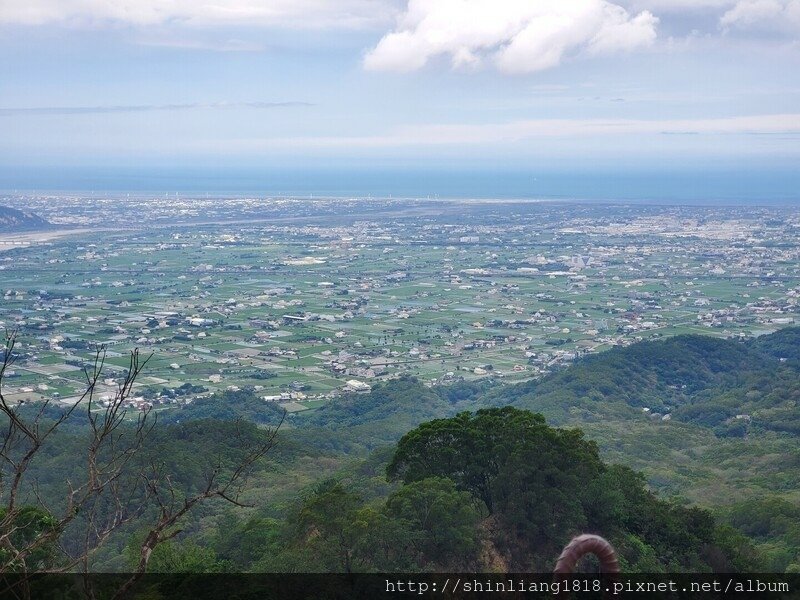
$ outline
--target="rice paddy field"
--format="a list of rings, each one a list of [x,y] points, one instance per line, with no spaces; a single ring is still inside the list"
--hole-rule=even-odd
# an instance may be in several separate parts
[[[313,409],[334,398],[352,381],[368,384],[407,373],[431,384],[463,378],[517,381],[538,377],[582,355],[650,337],[692,333],[738,336],[759,335],[795,321],[800,277],[800,215],[792,208],[674,207],[523,202],[308,199],[108,199],[27,197],[3,199],[3,203],[27,206],[59,228],[57,236],[37,235],[29,244],[0,251],[0,321],[6,329],[19,331],[18,358],[5,390],[12,400],[73,400],[83,392],[85,380],[82,368],[100,346],[105,349],[106,393],[111,393],[134,348],[152,357],[137,387],[138,400],[165,406],[227,388],[250,386],[293,411]],[[187,384],[197,387],[178,395],[168,393]]]

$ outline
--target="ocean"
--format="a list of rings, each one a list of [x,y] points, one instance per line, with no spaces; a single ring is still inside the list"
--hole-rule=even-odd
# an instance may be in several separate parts
[[[357,197],[512,199],[587,201],[620,201],[665,204],[800,205],[800,169],[771,172],[727,171],[574,172],[433,170],[279,169],[231,168],[99,168],[77,167],[18,168],[0,167],[0,191],[5,194],[50,193],[90,194],[95,193],[158,195],[239,195]]]

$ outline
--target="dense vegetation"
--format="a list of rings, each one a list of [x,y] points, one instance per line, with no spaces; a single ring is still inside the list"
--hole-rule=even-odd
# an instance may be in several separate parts
[[[348,475],[318,481],[289,503],[281,519],[254,514],[246,517],[229,512],[218,517],[217,526],[198,532],[203,544],[192,534],[158,548],[149,570],[208,572],[256,570],[290,572],[324,571],[347,572],[380,571],[547,570],[563,545],[575,534],[584,531],[602,532],[618,546],[625,569],[640,571],[698,571],[760,568],[759,557],[747,537],[717,524],[710,512],[661,500],[647,490],[644,479],[626,467],[606,465],[600,458],[597,447],[578,430],[550,428],[540,415],[508,407],[467,413],[428,422],[406,434],[398,444],[385,471],[374,467],[385,464],[386,455]],[[398,482],[377,492],[368,479],[384,479],[385,474]],[[204,422],[176,439],[181,446],[209,424]],[[173,459],[188,466],[203,462],[180,453]],[[185,474],[187,485],[198,476],[190,471]]]
[[[562,545],[576,532],[593,531],[609,537],[619,550],[626,570],[800,570],[800,410],[798,406],[800,329],[794,328],[745,342],[690,335],[618,348],[590,357],[541,380],[513,386],[462,383],[433,389],[407,377],[376,386],[370,394],[352,394],[285,422],[276,448],[254,472],[243,498],[255,507],[246,510],[211,502],[181,526],[182,534],[156,550],[149,568],[162,571],[204,571],[525,570],[550,568]],[[166,459],[183,489],[196,488],[211,464],[234,465],[239,451],[231,442],[234,427],[257,439],[282,418],[281,410],[246,389],[195,401],[184,408],[164,410],[143,459]],[[71,459],[83,441],[78,414],[37,467],[40,492],[57,500],[59,486],[77,466]],[[133,524],[111,540],[96,558],[96,568],[125,570],[140,531]],[[46,517],[39,514],[31,521],[46,527]]]
[[[282,421],[284,414],[283,410],[276,404],[271,402],[266,402],[257,395],[253,389],[244,389],[236,391],[229,390],[197,399],[188,404],[180,405],[179,408],[164,411],[159,415],[161,423],[179,423],[183,421],[194,421],[204,419],[211,419],[225,421],[230,421],[241,419],[257,424],[276,425]]]
[[[748,345],[705,336],[687,335],[654,342],[636,344],[626,348],[615,348],[601,354],[584,358],[569,368],[549,378],[498,390],[498,397],[519,406],[534,407],[558,423],[576,420],[591,421],[611,416],[634,417],[644,409],[662,416],[684,405],[701,392],[713,389],[724,389],[738,384],[747,373],[773,372],[770,359]]]

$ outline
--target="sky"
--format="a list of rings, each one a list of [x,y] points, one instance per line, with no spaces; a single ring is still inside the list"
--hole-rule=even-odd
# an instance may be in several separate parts
[[[68,168],[238,169],[473,172],[484,170],[546,173],[712,171],[720,173],[796,173],[800,160],[800,0],[0,0],[0,172],[37,173],[37,169]]]

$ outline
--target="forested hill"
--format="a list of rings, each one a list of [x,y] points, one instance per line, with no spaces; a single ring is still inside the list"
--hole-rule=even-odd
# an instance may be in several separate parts
[[[46,220],[31,212],[19,210],[4,206],[0,206],[0,232],[6,232],[29,231],[47,228],[50,224]]]
[[[791,328],[745,342],[696,335],[680,336],[660,341],[638,343],[624,348],[620,347],[579,361],[566,369],[542,380],[501,388],[489,395],[494,404],[509,403],[541,412],[555,423],[586,422],[640,416],[671,419],[717,426],[738,415],[748,414],[754,426],[770,429],[777,424],[778,415],[769,410],[794,407],[800,339],[800,328]],[[790,412],[782,416],[800,427],[800,414]],[[732,433],[744,435],[738,426]],[[785,422],[778,427],[787,431]],[[785,395],[783,404],[777,397]]]
[[[751,342],[750,346],[760,352],[784,362],[789,362],[800,363],[800,327],[790,327],[779,330],[772,334],[759,337]]]
[[[359,452],[390,444],[423,421],[451,416],[461,411],[509,405],[543,414],[551,424],[582,427],[619,461],[658,475],[652,483],[675,494],[705,494],[694,487],[697,481],[713,480],[711,469],[683,470],[683,475],[662,462],[661,457],[684,455],[689,463],[713,459],[713,452],[688,456],[690,442],[702,447],[727,444],[728,451],[741,452],[742,463],[755,462],[757,453],[764,452],[767,468],[779,462],[772,452],[800,436],[800,363],[797,359],[800,346],[800,328],[791,328],[745,342],[694,335],[640,343],[591,356],[543,379],[510,386],[485,381],[430,388],[413,378],[401,378],[376,386],[372,393],[347,395],[288,421],[296,435],[315,447],[345,453]],[[210,418],[225,420],[241,418],[261,424],[276,424],[281,415],[274,405],[262,401],[251,391],[227,392],[167,414],[165,421]],[[746,468],[736,479],[755,479],[755,473]]]
[[[550,424],[579,427],[598,443],[604,458],[643,471],[653,489],[709,506],[729,503],[733,500],[774,494],[800,503],[800,366],[796,358],[800,342],[800,328],[787,328],[773,334],[744,341],[693,335],[639,343],[588,357],[541,380],[509,386],[498,383],[460,383],[452,386],[428,388],[412,378],[396,380],[375,388],[371,394],[348,396],[297,418],[292,423],[311,445],[350,453],[393,443],[402,433],[431,418],[448,417],[465,410],[508,405],[543,414]]]
[[[430,388],[414,378],[400,378],[375,386],[370,393],[344,396],[285,421],[276,449],[256,469],[242,497],[256,508],[236,512],[214,503],[186,519],[180,536],[157,551],[153,570],[325,570],[548,569],[570,534],[590,530],[609,536],[621,552],[628,570],[760,569],[766,571],[800,570],[800,327],[750,340],[727,340],[704,336],[683,336],[617,348],[581,360],[541,380],[513,386],[490,380]],[[207,470],[234,463],[240,451],[233,441],[240,429],[256,440],[284,418],[281,411],[252,388],[219,393],[181,408],[163,411],[141,464],[156,456],[166,460],[182,490],[202,487]],[[77,413],[33,471],[41,493],[56,501],[66,476],[74,478],[81,466],[73,460],[84,442],[85,413]],[[121,530],[95,558],[104,569],[130,569],[126,546],[137,537],[137,523]],[[437,511],[434,521],[420,519],[420,505]],[[20,414],[37,413],[37,406],[24,406]]]
[[[749,340],[720,339],[711,336],[689,335],[619,347],[585,358],[541,380],[515,385],[462,383],[447,387],[427,388],[414,379],[397,380],[375,389],[371,394],[344,398],[300,419],[299,427],[315,432],[314,441],[353,438],[368,446],[396,439],[397,432],[437,415],[450,416],[464,410],[478,410],[492,406],[511,406],[543,414],[549,423],[579,427],[597,444],[604,459],[643,472],[651,488],[664,496],[714,509],[719,519],[754,537],[768,569],[798,568],[800,555],[797,520],[800,515],[800,345],[800,328],[794,327]]]
[[[757,452],[769,453],[786,444],[795,445],[800,434],[800,328],[787,328],[770,335],[744,341],[689,335],[615,348],[583,359],[545,379],[509,386],[497,382],[459,383],[450,386],[429,388],[414,378],[401,378],[376,386],[371,393],[347,395],[288,421],[297,436],[318,448],[350,453],[368,450],[395,442],[407,431],[427,420],[451,416],[461,411],[509,405],[543,414],[550,424],[580,426],[597,439],[603,450],[646,471],[664,473],[653,481],[674,493],[694,495],[697,490],[685,483],[711,477],[711,471],[686,471],[681,476],[658,458],[683,454],[690,463],[711,459],[714,453],[688,455],[690,442],[702,447],[727,444],[727,450],[740,452],[742,461],[756,461]],[[274,405],[262,401],[250,390],[235,393],[229,391],[168,414],[164,420],[231,419],[240,418],[261,424],[276,424],[281,415]],[[744,468],[739,480],[755,474]],[[773,456],[767,462],[777,464],[777,457]]]
[[[717,437],[743,437],[749,434],[768,431],[800,434],[800,412],[795,407],[799,398],[800,328],[788,328],[773,334],[747,341],[729,340],[697,335],[681,336],[620,347],[583,359],[561,371],[539,380],[516,385],[462,383],[446,387],[428,388],[413,378],[401,378],[379,386],[370,394],[346,396],[298,419],[302,427],[322,427],[335,431],[345,427],[354,438],[363,441],[392,442],[404,432],[427,419],[451,415],[460,410],[509,405],[540,412],[553,424],[586,425],[619,421],[651,424],[677,421],[709,427]]]

